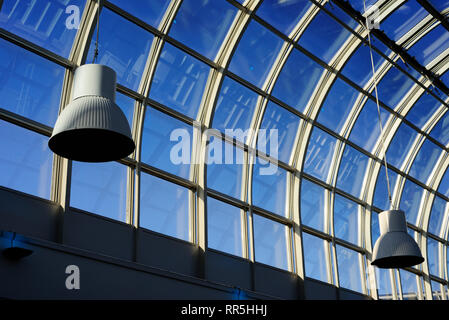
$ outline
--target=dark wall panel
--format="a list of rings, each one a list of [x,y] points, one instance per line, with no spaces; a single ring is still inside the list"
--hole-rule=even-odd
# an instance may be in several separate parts
[[[285,299],[301,299],[303,295],[303,287],[302,282],[298,277],[291,273],[269,267],[261,264],[255,263],[254,266],[254,291],[265,293],[277,297]]]

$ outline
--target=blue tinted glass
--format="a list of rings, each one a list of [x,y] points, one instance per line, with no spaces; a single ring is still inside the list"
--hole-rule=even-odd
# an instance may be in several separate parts
[[[327,10],[329,10],[332,14],[345,23],[345,25],[349,26],[350,28],[354,29],[355,27],[360,25],[357,21],[337,6],[333,5],[328,2],[326,2],[324,6]],[[369,5],[367,1],[367,3],[368,7]],[[374,0],[370,0],[368,1],[373,1]]]
[[[437,196],[434,199],[434,200],[430,217],[428,227],[428,232],[429,232],[435,235],[440,236],[440,233],[443,232],[444,221],[445,213],[447,202],[441,198]]]
[[[224,133],[234,131],[234,135],[237,140],[244,143],[246,139],[244,133],[245,131],[249,129],[257,101],[258,95],[253,91],[241,85],[237,82],[227,77],[226,77],[223,82],[220,94],[218,99],[213,117],[212,127],[215,128]],[[243,135],[236,134],[240,132]]]
[[[291,155],[295,138],[297,133],[300,120],[300,118],[292,113],[270,101],[267,105],[260,128],[257,146],[259,150],[271,156],[280,160],[285,163],[289,163],[289,159]]]
[[[207,210],[208,219],[207,217],[208,233],[208,247],[238,256],[242,256],[242,237],[241,214],[240,209],[227,204],[210,197],[207,200]]]
[[[379,99],[391,108],[395,109],[397,104],[403,99],[406,94],[412,87],[415,83],[413,80],[398,69],[393,66],[380,81],[378,87],[378,93]]]
[[[373,201],[373,205],[380,209],[385,210],[390,210],[390,204],[388,194],[388,188],[385,169],[385,166],[382,165],[379,172],[376,184],[374,196]],[[390,169],[388,169],[388,179],[390,183],[390,187],[391,193],[393,193],[398,174]]]
[[[380,236],[379,216],[379,215],[377,212],[373,211],[371,213],[371,243],[373,248],[377,240]]]
[[[306,233],[302,233],[302,238],[304,251],[305,273],[306,277],[316,279],[324,282],[328,282],[330,280],[328,278],[326,258],[326,248],[327,244],[325,240],[315,237]]]
[[[340,286],[357,292],[362,292],[361,278],[361,271],[359,265],[359,253],[338,245],[336,247],[337,254],[338,268]]]
[[[106,65],[114,69],[117,74],[117,82],[122,85],[131,89],[137,91],[151,46],[153,39],[153,35],[142,28],[105,8],[101,12],[100,24],[99,53],[97,63]],[[87,63],[92,63],[95,50],[96,29],[89,48]]]
[[[93,213],[124,222],[126,222],[126,200],[127,178],[127,167],[123,165],[113,162],[101,163],[95,163],[73,162],[72,167],[72,173],[70,201],[70,206]]]
[[[439,192],[448,197],[449,197],[449,169],[446,169],[446,171],[442,179],[438,188],[438,192]]]
[[[5,109],[49,126],[53,126],[56,121],[58,114],[62,85],[64,78],[65,69],[51,62],[23,49],[0,39],[0,108]]]
[[[9,188],[17,190],[43,198],[49,199],[51,186],[52,168],[53,154],[48,147],[48,137],[43,136],[1,120],[0,121],[0,153],[0,185]]]
[[[283,41],[273,33],[253,20],[249,24],[239,43],[229,66],[229,70],[259,87],[262,87],[270,70],[280,51]]]
[[[442,144],[445,145],[449,144],[449,113],[446,112],[443,116],[438,122],[435,126],[430,133],[430,137],[431,136],[437,140]]]
[[[180,186],[144,173],[141,173],[140,209],[139,226],[160,233],[188,241],[189,239],[189,190]]]
[[[313,131],[310,138],[307,150],[307,152],[304,164],[304,172],[318,178],[323,181],[326,181],[331,163],[333,158],[334,153],[334,149],[336,144],[337,139],[318,128],[314,127]]]
[[[225,1],[208,1],[184,0],[174,20],[169,35],[178,40],[210,59],[214,59],[232,23],[237,12],[237,8]]]
[[[422,196],[423,194],[423,189],[419,186],[409,180],[406,180],[402,193],[400,204],[400,208],[405,212],[406,216],[408,222],[416,225]]]
[[[417,293],[418,295],[417,282],[416,275],[410,272],[408,272],[402,269],[400,269],[399,268],[402,291],[403,300],[417,300],[418,298]]]
[[[253,215],[254,242],[255,260],[258,262],[273,266],[281,269],[288,270],[287,241],[288,228],[281,224],[257,215]]]
[[[340,132],[357,98],[361,93],[342,80],[338,78],[337,79],[332,86],[321,109],[317,119],[317,121],[336,132]]]
[[[289,34],[311,6],[311,2],[308,0],[290,0],[286,1],[272,0],[264,0],[256,12],[258,16],[259,16],[280,31],[289,36]]]
[[[428,139],[423,144],[415,159],[409,172],[410,175],[416,178],[421,182],[426,183],[430,176],[433,170],[436,166],[438,160],[443,150]]]
[[[285,207],[285,200],[287,180],[287,176],[286,171],[272,163],[270,163],[260,158],[256,158],[253,170],[252,199],[253,206],[254,205],[282,216],[286,216],[287,214]]]
[[[293,49],[280,74],[273,90],[272,95],[299,111],[303,112],[310,98],[311,97],[322,74],[324,69],[319,65],[301,52],[295,49]]]
[[[412,28],[417,25],[417,23],[429,14],[416,0],[407,1],[397,9],[386,19],[381,23],[380,28],[382,30],[393,40],[395,41],[402,37],[406,33]]]
[[[134,100],[123,94],[117,92],[116,95],[116,104],[121,108],[125,115],[131,128],[132,128],[133,119],[134,109],[135,100]]]
[[[448,46],[449,41],[449,32],[440,24],[428,33],[423,37],[407,51],[419,61],[422,65],[426,65],[429,63],[445,50]]]
[[[64,57],[68,57],[71,50],[73,41],[76,35],[82,15],[86,0],[73,0],[69,1],[55,0],[5,0],[1,6],[0,19],[0,27],[5,29],[21,37],[55,53]]]
[[[340,48],[349,37],[352,34],[327,14],[326,12],[320,11],[311,22],[299,40],[299,45],[300,45],[318,57],[325,62],[329,63]]]
[[[417,132],[410,127],[404,123],[402,123],[397,131],[388,148],[387,153],[387,158],[389,163],[398,168],[401,167],[406,157],[418,134]]]
[[[449,8],[449,1],[447,0],[428,0],[429,3],[435,8],[439,11],[442,11],[448,8]]]
[[[408,120],[419,128],[422,128],[424,125],[441,105],[441,103],[431,95],[424,93],[416,102],[407,114],[406,119]]]
[[[362,186],[368,163],[369,158],[365,155],[359,152],[350,146],[346,146],[343,155],[340,165],[337,181],[336,187],[356,197],[360,197],[362,190]]]
[[[215,190],[233,197],[239,199],[241,198],[242,172],[242,166],[244,159],[244,151],[231,145],[231,144],[224,142],[221,139],[214,137],[210,137],[207,152],[207,187]]]
[[[372,69],[370,51],[369,46],[361,44],[345,65],[342,70],[342,74],[346,76],[363,88],[368,81],[372,78]],[[373,49],[373,57],[375,69],[376,70],[386,61],[377,53]]]
[[[144,162],[173,174],[175,174],[185,178],[189,177],[191,157],[191,144],[193,132],[193,128],[186,124],[167,115],[152,108],[148,107],[145,118],[142,140],[142,149],[141,160]]]
[[[150,93],[150,98],[154,99],[163,104],[192,118],[196,117],[208,76],[209,72],[209,67],[200,61],[169,44],[165,42],[154,76]]]
[[[390,271],[389,269],[385,269],[375,268],[376,279],[377,287],[377,292],[380,300],[392,300],[392,293],[393,291],[391,287]]]
[[[305,179],[302,180],[301,191],[300,203],[301,215],[301,220],[302,224],[309,226],[320,231],[327,232],[324,228],[325,208],[325,190],[320,186]]]
[[[380,131],[379,120],[379,115],[376,103],[369,99],[361,111],[354,125],[350,135],[348,139],[355,143],[359,146],[368,151],[371,152],[376,145],[381,136]],[[384,128],[390,113],[383,108],[379,107],[380,111],[381,118],[382,128]]]
[[[376,3],[377,0],[367,0],[363,1],[357,0],[349,0],[349,2],[353,8],[361,13],[365,12],[365,9],[369,9],[372,5]]]
[[[429,269],[430,274],[434,275],[439,276],[439,255],[438,251],[439,243],[431,238],[427,238],[427,257]]]
[[[334,234],[337,238],[356,244],[358,243],[358,232],[359,218],[358,205],[355,203],[341,196],[336,194],[334,201],[334,215],[333,219],[334,225]]]
[[[141,0],[137,1],[121,0],[110,0],[110,2],[114,4],[154,27],[158,27],[167,8],[171,0]]]

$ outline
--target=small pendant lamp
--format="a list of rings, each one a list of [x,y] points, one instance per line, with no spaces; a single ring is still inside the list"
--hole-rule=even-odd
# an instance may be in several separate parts
[[[135,149],[135,144],[132,138],[131,131],[125,115],[115,102],[116,86],[116,74],[114,70],[104,65],[94,64],[98,56],[99,32],[101,2],[98,0],[97,21],[97,33],[93,63],[80,66],[75,72],[74,79],[72,99],[71,103],[62,111],[57,120],[51,137],[48,144],[50,149],[55,153],[71,160],[87,162],[103,162],[119,160],[131,154]]]
[[[97,64],[87,64],[78,68],[75,73],[73,89],[73,100],[62,112],[58,118],[49,142],[49,148],[55,153],[63,157],[73,160],[87,162],[102,162],[118,160],[127,156],[134,151],[135,145],[131,135],[131,131],[125,115],[115,102],[116,82],[116,73],[109,67]]]
[[[389,210],[379,213],[379,220],[381,235],[375,244],[371,264],[380,268],[399,268],[410,267],[422,263],[424,259],[417,244],[414,240],[407,232],[407,227],[405,213],[401,210]],[[374,65],[370,32],[370,27],[367,22],[366,27],[369,46],[373,79],[378,115],[378,119],[381,138],[380,144],[383,148],[384,142],[383,131],[377,86],[376,71]],[[394,208],[390,188],[390,184],[388,174],[388,165],[385,152],[383,157],[386,177],[389,201],[390,199],[391,208]],[[366,1],[364,0],[364,10],[366,13]]]
[[[377,240],[373,250],[373,260],[371,264],[380,268],[399,268],[410,267],[422,263],[424,259],[417,244],[411,236],[407,232],[405,213],[401,210],[387,210],[389,211],[384,211],[379,214],[379,220],[381,235],[378,240]]]

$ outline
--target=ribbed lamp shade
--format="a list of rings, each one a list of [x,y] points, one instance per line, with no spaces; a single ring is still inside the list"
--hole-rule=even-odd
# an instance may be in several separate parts
[[[380,268],[399,268],[410,267],[422,263],[424,259],[417,244],[411,236],[407,232],[407,228],[405,215],[402,210],[390,210],[379,213],[379,218],[381,235],[374,246],[372,264]]]
[[[116,81],[116,73],[109,67],[96,64],[88,64],[80,67],[75,72],[72,101],[59,115],[49,142],[49,148],[55,153],[63,157],[73,160],[87,162],[104,162],[122,159],[132,153],[136,147],[132,138],[131,131],[126,117],[122,111],[115,103]]]

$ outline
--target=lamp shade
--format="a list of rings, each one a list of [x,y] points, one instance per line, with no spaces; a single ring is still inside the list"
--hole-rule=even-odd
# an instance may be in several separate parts
[[[417,244],[411,236],[407,232],[407,226],[404,212],[401,210],[387,210],[389,211],[384,211],[379,214],[379,220],[381,235],[374,246],[373,255],[373,260],[371,264],[381,268],[399,268],[410,267],[422,263],[424,259]]]
[[[116,82],[116,72],[105,65],[87,64],[78,68],[75,73],[73,89],[73,97],[71,103],[62,111],[57,120],[51,137],[49,141],[49,148],[55,153],[63,157],[73,160],[87,162],[104,162],[122,159],[132,153],[136,147],[132,138],[131,131],[125,115],[115,102]]]

